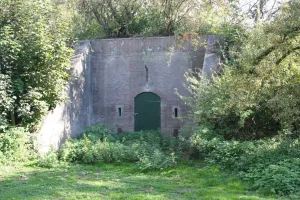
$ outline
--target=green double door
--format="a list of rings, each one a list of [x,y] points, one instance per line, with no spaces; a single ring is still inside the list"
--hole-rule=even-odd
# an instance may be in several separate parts
[[[135,131],[148,130],[156,130],[160,129],[161,125],[161,100],[159,96],[153,93],[149,92],[145,92],[136,96],[134,100],[135,102],[135,110],[134,108],[135,114],[134,113],[135,117],[134,116],[135,124]]]

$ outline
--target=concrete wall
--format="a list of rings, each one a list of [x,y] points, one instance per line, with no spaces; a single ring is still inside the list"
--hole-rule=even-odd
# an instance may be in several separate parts
[[[56,108],[49,113],[44,119],[44,123],[39,131],[38,140],[40,144],[40,151],[43,153],[49,151],[50,148],[58,149],[65,140],[70,137],[75,137],[83,131],[86,126],[90,125],[91,117],[91,108],[90,71],[89,58],[90,44],[88,41],[84,41],[77,46],[75,50],[75,54],[71,60],[72,66],[69,73],[71,77],[70,82],[66,91],[69,100],[56,106]]]
[[[174,108],[178,108],[179,112],[179,116],[183,117],[186,113],[186,106],[175,93],[175,87],[181,95],[189,95],[182,84],[185,83],[184,73],[189,70],[198,71],[202,70],[204,62],[206,70],[210,70],[209,66],[216,66],[219,61],[219,56],[213,55],[211,48],[195,47],[189,41],[183,42],[177,40],[173,37],[153,37],[147,38],[107,39],[81,42],[76,48],[76,52],[72,60],[71,80],[68,90],[70,101],[59,105],[45,118],[44,124],[40,131],[39,138],[42,152],[46,152],[52,144],[56,150],[68,137],[74,137],[82,132],[86,126],[102,123],[115,132],[119,129],[126,131],[134,131],[134,98],[139,94],[143,92],[153,92],[160,96],[161,100],[161,128],[163,133],[173,133],[175,129],[181,128],[185,121],[174,117]],[[122,107],[122,117],[118,117],[118,107]],[[208,44],[214,44],[214,38],[208,40]],[[148,69],[148,83],[146,79],[146,70],[145,65]]]

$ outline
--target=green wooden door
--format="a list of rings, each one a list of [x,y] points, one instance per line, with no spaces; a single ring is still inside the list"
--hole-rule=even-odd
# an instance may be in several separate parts
[[[149,92],[145,92],[140,94],[135,97],[135,131],[148,130],[156,130],[160,129],[161,116],[160,111],[160,105],[161,101],[159,96],[153,93]]]

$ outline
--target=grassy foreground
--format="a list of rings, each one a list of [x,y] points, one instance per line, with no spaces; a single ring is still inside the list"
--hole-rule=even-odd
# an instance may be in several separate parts
[[[176,169],[161,171],[142,173],[137,171],[134,164],[124,164],[120,165],[100,165],[94,166],[78,165],[62,166],[51,169],[40,168],[21,165],[17,166],[0,166],[0,199],[84,199],[134,199],[138,200],[143,199],[216,199],[250,199],[248,200],[267,199],[249,194],[245,191],[245,186],[234,178],[221,172],[215,168],[201,168],[198,166],[179,165]]]

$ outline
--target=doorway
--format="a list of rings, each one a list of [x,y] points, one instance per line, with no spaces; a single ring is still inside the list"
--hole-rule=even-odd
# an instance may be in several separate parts
[[[145,93],[141,93],[135,97],[134,102],[134,123],[134,129],[135,131],[156,130],[160,130],[161,126],[161,98],[157,95],[155,93],[149,92],[143,92]]]

